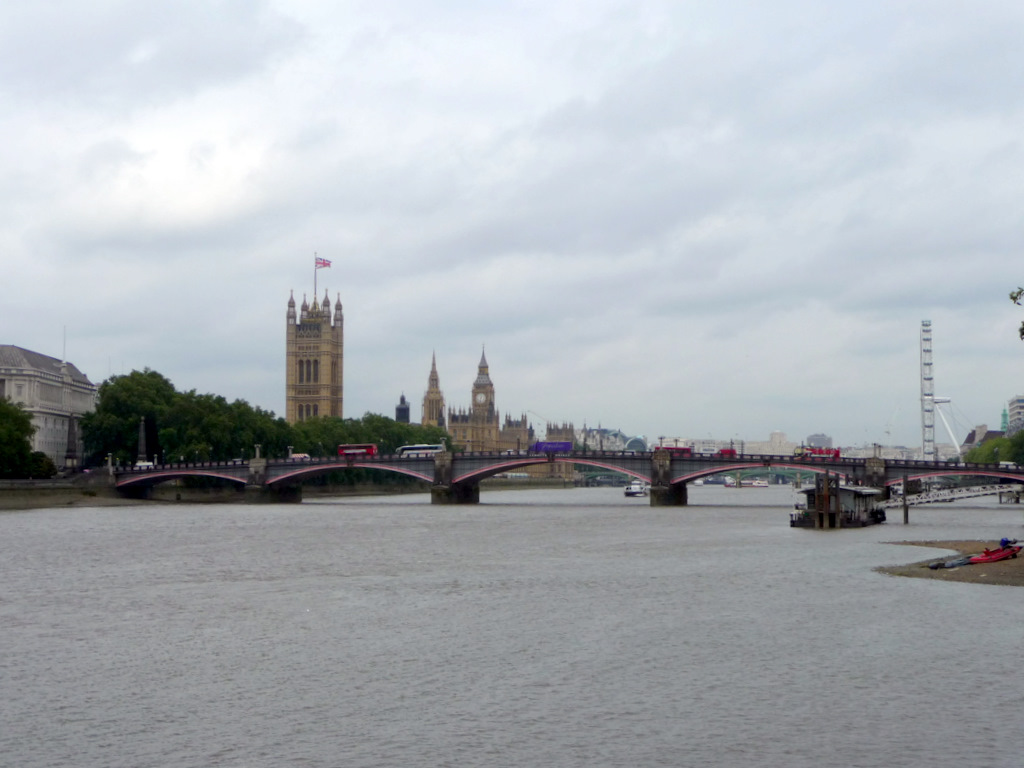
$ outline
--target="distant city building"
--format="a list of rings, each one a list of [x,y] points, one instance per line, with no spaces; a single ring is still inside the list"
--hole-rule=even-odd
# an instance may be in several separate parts
[[[965,438],[960,448],[960,452],[964,453],[991,440],[1004,437],[1006,433],[1002,431],[988,430],[987,425],[981,424],[972,429]]]
[[[625,451],[623,450],[646,451],[650,449],[644,436],[631,436],[617,429],[595,428],[584,428],[575,433],[575,442],[581,446],[585,446],[589,450]],[[671,439],[663,438],[666,445],[672,445]],[[678,446],[687,444],[676,439]]]
[[[797,447],[797,444],[788,440],[785,433],[780,431],[773,431],[770,435],[768,441],[745,441],[744,448],[744,452],[750,454],[756,454],[786,456],[792,455]]]
[[[304,297],[298,316],[293,294],[289,299],[287,307],[286,362],[286,420],[292,424],[307,419],[322,416],[343,417],[343,313],[339,295],[333,308],[326,291],[322,303],[318,303],[315,295],[311,307]]]
[[[410,407],[403,393],[395,410],[395,421],[398,423],[402,423],[406,424],[410,423]]]
[[[643,436],[634,436],[629,438],[626,442],[624,450],[638,452],[645,452],[649,450],[646,440]]]
[[[6,398],[22,406],[31,416],[35,432],[31,438],[32,450],[44,452],[58,467],[77,466],[82,453],[82,447],[78,422],[81,416],[95,409],[98,389],[77,367],[59,359],[11,345],[0,345],[0,399]]]
[[[1016,395],[1007,403],[1007,425],[1005,431],[1008,437],[1024,429],[1024,395]]]
[[[808,436],[805,443],[807,447],[816,448],[833,448],[833,442],[831,437],[821,433]]]

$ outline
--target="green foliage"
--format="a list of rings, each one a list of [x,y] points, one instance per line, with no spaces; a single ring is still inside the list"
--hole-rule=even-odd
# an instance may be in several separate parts
[[[143,372],[133,371],[130,375],[113,377],[101,384],[97,409],[81,419],[88,462],[100,464],[109,453],[119,462],[130,463],[138,454],[139,419],[144,417],[147,430],[147,455],[172,461],[221,460],[252,457],[255,444],[262,444],[266,455],[284,455],[291,440],[290,428],[284,420],[242,401],[231,403],[219,395],[177,392],[170,381],[157,372],[147,369]]]
[[[964,460],[970,463],[997,463],[1001,461],[1010,461],[1011,445],[1011,440],[1004,437],[991,439],[973,448],[965,455]]]
[[[1024,300],[1024,287],[1019,287],[1008,295],[1010,299],[1014,304],[1021,305]],[[1022,322],[1019,328],[1019,335],[1022,340],[1024,340],[1024,322]]]
[[[31,454],[30,462],[29,477],[36,479],[45,479],[54,477],[57,473],[57,467],[47,454],[40,451],[36,451]]]
[[[1002,437],[989,440],[971,450],[965,455],[964,460],[970,463],[995,463],[1009,461],[1017,464],[1024,465],[1024,432],[1019,432],[1008,438]]]
[[[440,428],[398,423],[384,416],[368,413],[360,419],[314,418],[290,425],[283,419],[241,400],[230,402],[218,395],[176,391],[170,381],[158,373],[148,370],[110,378],[100,386],[97,409],[81,419],[88,462],[99,465],[110,453],[118,462],[131,463],[138,454],[139,419],[144,417],[147,429],[147,454],[169,461],[220,461],[254,456],[254,445],[260,445],[263,457],[285,457],[290,446],[295,453],[306,453],[316,457],[336,455],[338,445],[349,443],[376,443],[382,453],[390,453],[402,445],[416,443],[450,443],[446,432]],[[346,472],[347,483],[366,479],[367,473]]]
[[[23,410],[21,406],[6,399],[0,400],[0,477],[9,479],[30,477],[33,466],[31,444],[31,436],[35,431],[30,414]]]
[[[95,411],[83,416],[81,425],[87,463],[101,464],[109,453],[120,463],[129,463],[138,455],[139,418],[145,418],[148,424],[158,424],[164,419],[174,400],[176,393],[170,381],[160,374],[147,368],[143,371],[109,378],[99,387],[99,401]],[[150,455],[159,454],[161,445],[146,443]]]
[[[347,444],[375,443],[381,453],[388,454],[403,445],[426,443],[443,443],[449,446],[449,437],[445,431],[436,427],[425,427],[420,425],[399,423],[387,417],[367,412],[361,419],[341,419],[334,417],[323,417],[308,419],[293,425],[293,452],[306,453],[314,457],[335,455],[338,445]]]

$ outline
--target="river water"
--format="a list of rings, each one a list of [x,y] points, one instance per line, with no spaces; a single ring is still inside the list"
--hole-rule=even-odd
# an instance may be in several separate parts
[[[693,487],[688,508],[654,508],[613,488],[483,492],[480,506],[431,506],[426,495],[266,506],[178,505],[46,510],[0,514],[4,566],[0,610],[0,764],[13,767],[414,766],[815,766],[1016,766],[1024,762],[1021,670],[1024,641],[1024,589],[888,577],[872,568],[944,554],[885,543],[905,539],[1024,538],[1023,509],[989,500],[911,509],[911,522],[834,533],[789,529],[790,488],[740,489]]]

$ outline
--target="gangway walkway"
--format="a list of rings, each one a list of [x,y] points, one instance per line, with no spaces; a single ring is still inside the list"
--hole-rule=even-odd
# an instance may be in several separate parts
[[[907,506],[941,502],[950,502],[955,500],[1007,493],[1024,491],[1024,485],[1014,484],[997,484],[991,485],[947,488],[908,495],[906,500]],[[885,509],[901,508],[903,504],[903,496],[898,496],[881,503],[881,507]]]

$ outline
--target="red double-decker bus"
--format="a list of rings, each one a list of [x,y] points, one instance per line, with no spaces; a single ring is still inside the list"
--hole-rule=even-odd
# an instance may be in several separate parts
[[[660,451],[665,451],[673,455],[689,457],[693,455],[693,448],[689,446],[656,446],[653,450]]]
[[[368,443],[370,444],[342,444],[338,446],[338,456],[375,456],[378,452],[378,448],[376,444]]]

